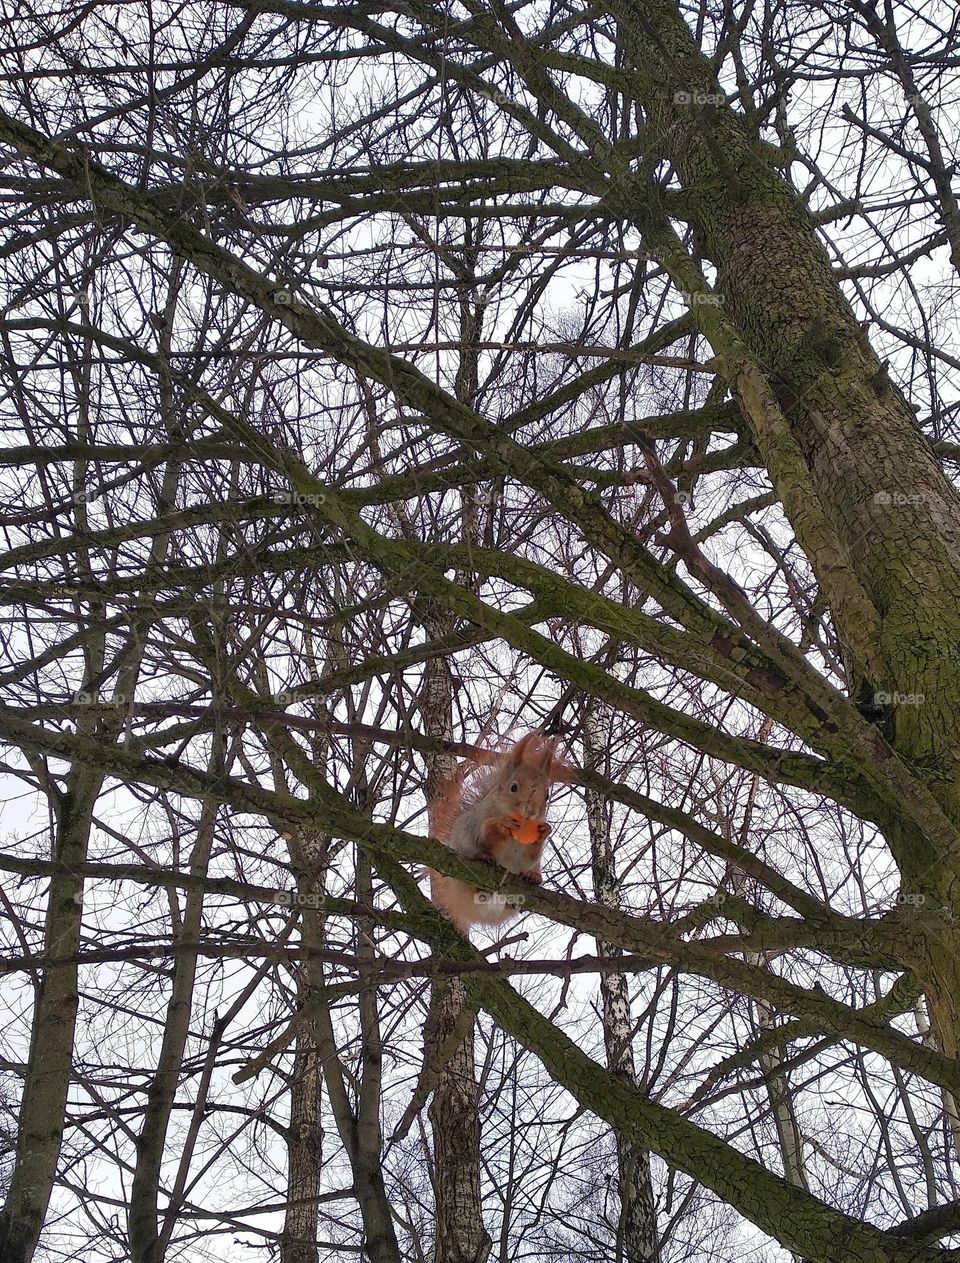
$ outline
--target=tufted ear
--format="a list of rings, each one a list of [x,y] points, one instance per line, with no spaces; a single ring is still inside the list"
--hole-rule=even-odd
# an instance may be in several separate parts
[[[555,752],[557,741],[556,737],[551,737],[543,739],[539,760],[539,766],[543,773],[552,779],[552,769],[555,758]]]
[[[551,751],[549,770],[549,778],[551,782],[573,783],[577,781],[579,773],[577,768],[561,755],[557,753],[558,738],[552,738],[553,744]]]
[[[514,768],[525,766],[534,768],[538,772],[543,774],[550,783],[558,782],[573,783],[578,779],[577,769],[557,752],[559,739],[556,735],[547,737],[541,729],[537,728],[527,733],[508,750],[507,765]]]
[[[576,784],[577,770],[571,763],[555,754],[549,761],[549,780],[554,781],[561,781],[566,784]]]
[[[541,744],[544,734],[538,729],[533,729],[514,744],[509,753],[509,764],[514,767],[519,767],[524,764],[538,764],[542,758]]]

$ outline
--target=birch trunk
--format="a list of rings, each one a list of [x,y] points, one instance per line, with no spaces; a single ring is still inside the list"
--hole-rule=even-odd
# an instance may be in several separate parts
[[[656,1210],[648,1151],[618,1129],[615,1133],[618,1162],[618,1183],[620,1206],[616,1259],[628,1263],[659,1263],[660,1255]],[[632,1047],[632,1029],[627,981],[623,972],[602,972],[600,980],[604,1039],[608,1068],[632,1086],[638,1086]],[[619,894],[607,812],[603,796],[589,788],[586,792],[587,819],[590,837],[594,896],[598,903],[611,908],[619,907]],[[604,750],[595,707],[587,706],[583,724],[584,763],[586,772],[598,771]],[[598,939],[598,955],[612,959],[620,954],[620,950]]]

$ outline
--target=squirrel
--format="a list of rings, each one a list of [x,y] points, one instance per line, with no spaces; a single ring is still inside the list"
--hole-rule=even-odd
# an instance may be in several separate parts
[[[551,829],[545,818],[550,789],[555,781],[570,779],[571,768],[556,756],[557,737],[549,737],[536,728],[497,755],[488,756],[485,767],[470,759],[459,767],[445,783],[439,801],[432,804],[433,833],[464,860],[485,860],[537,884],[542,884],[541,856]],[[474,924],[498,925],[517,913],[517,905],[498,891],[487,892],[429,869],[432,901],[466,934]]]

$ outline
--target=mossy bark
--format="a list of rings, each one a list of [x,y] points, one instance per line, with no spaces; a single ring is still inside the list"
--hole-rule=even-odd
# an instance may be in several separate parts
[[[783,424],[780,432],[754,424],[754,439],[818,578],[828,588],[835,566],[804,527],[796,484],[801,481],[833,533],[838,552],[868,601],[868,618],[853,615],[854,604],[835,596],[832,611],[839,638],[851,651],[850,688],[882,698],[894,751],[935,797],[952,823],[960,825],[960,496],[945,476],[904,395],[894,386],[841,291],[810,214],[756,139],[749,122],[726,103],[718,82],[672,0],[623,0],[610,6],[630,44],[637,88],[648,118],[650,150],[673,164],[683,187],[678,200],[704,254],[717,268],[715,291],[725,317],[773,390]],[[918,845],[914,831],[891,810],[881,822],[902,875],[904,889],[935,915],[915,918],[904,934],[910,963],[925,981],[941,1047],[955,1053],[960,1029],[960,847]],[[703,308],[703,326],[736,398],[740,381],[723,324]],[[753,421],[758,413],[753,401],[744,399],[744,414]]]

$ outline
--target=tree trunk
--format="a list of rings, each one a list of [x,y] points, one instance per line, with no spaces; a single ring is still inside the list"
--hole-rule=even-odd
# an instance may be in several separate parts
[[[432,1263],[485,1263],[493,1243],[485,1228],[480,1198],[480,1095],[474,1062],[474,1022],[470,1021],[463,1036],[438,1071],[427,1113],[433,1136],[433,1205],[435,1209],[435,1236]],[[431,992],[431,1011],[424,1034],[423,1067],[431,1065],[452,1033],[466,1004],[466,994],[459,978],[452,978],[448,984],[435,983]],[[452,690],[449,670],[441,659],[431,659],[424,671],[421,710],[428,735],[452,740]],[[452,769],[453,759],[428,754],[426,791],[428,802],[436,798],[441,781]],[[429,635],[443,634],[439,618],[427,626]]]
[[[648,1151],[618,1129],[615,1133],[618,1162],[618,1181],[620,1208],[616,1258],[627,1263],[659,1263],[660,1254],[655,1202]],[[608,1067],[632,1086],[638,1086],[633,1055],[629,995],[626,977],[622,972],[605,972],[600,975],[604,1040]],[[610,837],[609,817],[603,796],[589,788],[586,792],[587,821],[590,835],[594,897],[599,904],[613,908],[619,907],[619,892]],[[598,727],[596,708],[588,704],[583,721],[584,765],[588,773],[598,771],[604,746]],[[597,955],[610,958],[620,955],[620,950],[598,939]]]
[[[479,1093],[475,1068],[473,1018],[450,1056],[443,1058],[435,1082],[428,1112],[433,1138],[433,1187],[435,1210],[435,1237],[432,1263],[485,1263],[492,1249],[492,1240],[483,1223],[480,1180],[480,1150]],[[459,1022],[463,1025],[467,1000],[461,980],[453,977],[447,985],[433,984],[425,1041],[424,1066],[430,1066]],[[453,682],[447,661],[433,658],[425,665],[420,704],[427,733],[446,741],[452,741]],[[472,309],[465,285],[460,298],[460,359],[456,380],[456,397],[471,404],[476,396],[478,384],[476,343],[481,334],[482,308]],[[436,799],[441,782],[455,766],[452,758],[428,755],[425,791],[429,805]],[[475,488],[466,488],[461,501],[462,538],[475,543],[478,527]],[[422,614],[425,629],[432,638],[450,631],[450,619],[442,612],[425,604]],[[458,581],[469,587],[475,581],[469,574],[459,574]],[[431,810],[428,818],[431,834],[437,835]],[[464,231],[468,243],[472,230],[468,224]]]
[[[65,1123],[65,1113],[72,1068],[72,1052],[78,1000],[76,963],[67,963],[43,970],[34,1007],[30,1048],[21,1105],[15,1161],[8,1196],[0,1218],[0,1258],[5,1263],[29,1263],[36,1248],[53,1186]],[[59,809],[53,859],[63,870],[51,878],[44,933],[44,954],[72,961],[78,949],[82,916],[83,878],[77,874],[85,862],[94,806],[103,779],[98,773],[80,767],[71,773],[69,789]]]
[[[712,71],[671,0],[622,0],[610,7],[630,37],[638,90],[649,115],[650,144],[674,165],[681,179],[683,216],[693,225],[700,249],[717,267],[716,293],[723,310],[705,304],[697,310],[718,361],[754,430],[754,439],[831,607],[839,636],[851,655],[851,693],[878,697],[893,747],[933,793],[953,823],[960,822],[960,497],[945,477],[904,396],[893,386],[842,294],[807,208],[776,170],[745,119],[727,106]],[[900,825],[892,809],[882,824],[907,890],[935,912],[932,926],[919,915],[904,923],[904,951],[927,989],[937,1039],[947,1055],[957,1055],[960,1029],[960,847],[930,843]],[[779,403],[779,417],[765,416],[746,395],[743,354],[761,367]],[[847,569],[841,578],[809,526],[813,511],[827,523],[838,544],[837,558]],[[850,584],[858,584],[864,600],[852,600]]]
[[[288,1168],[286,1209],[280,1243],[280,1263],[318,1263],[317,1227],[323,1135],[320,1119],[322,1077],[320,1060],[312,1027],[309,1023],[297,1036],[290,1091],[290,1118],[287,1135]],[[307,993],[302,989],[301,1002],[307,1003]]]
[[[450,1055],[441,1059],[428,1112],[433,1137],[433,1164],[432,1177],[435,1211],[435,1235],[432,1263],[485,1263],[493,1244],[484,1226],[481,1209],[479,1096],[474,1060],[474,1023],[472,1019]],[[453,978],[447,983],[434,982],[431,994],[430,1013],[424,1036],[424,1067],[432,1066],[454,1030],[467,1002],[460,978]],[[452,682],[446,662],[433,658],[426,664],[420,707],[428,734],[449,741],[452,737]],[[430,804],[436,799],[442,779],[452,771],[454,760],[443,756],[427,756],[426,795]],[[440,635],[449,628],[438,614],[424,624],[430,637]],[[429,812],[430,831],[434,834],[433,813]]]
[[[433,1137],[433,1177],[435,1208],[435,1238],[432,1263],[484,1263],[491,1251],[492,1241],[484,1226],[481,1212],[479,1095],[474,1062],[474,1024],[470,1022],[468,1030],[439,1073],[428,1111]],[[438,1049],[450,1034],[467,1000],[461,981],[454,977],[448,987],[435,987],[431,1042]]]

